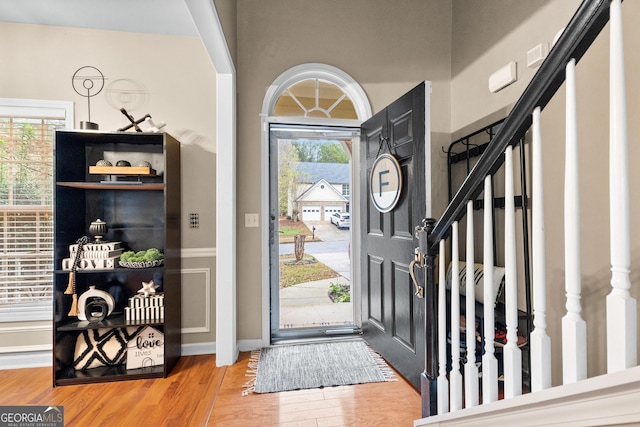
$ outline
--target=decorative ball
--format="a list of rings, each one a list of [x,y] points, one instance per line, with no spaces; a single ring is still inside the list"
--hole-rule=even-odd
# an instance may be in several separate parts
[[[150,162],[142,160],[143,161],[138,161],[135,166],[138,167],[142,167],[151,168],[152,166]]]
[[[107,160],[101,159],[96,164],[96,166],[103,167],[111,167],[112,165],[112,163],[111,162]]]
[[[121,167],[130,167],[131,165],[132,164],[128,161],[124,160],[119,160],[118,162],[117,160],[116,166]]]

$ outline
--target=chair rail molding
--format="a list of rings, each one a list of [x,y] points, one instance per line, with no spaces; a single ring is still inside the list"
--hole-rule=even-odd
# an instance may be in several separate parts
[[[207,258],[211,257],[212,258],[217,257],[217,252],[216,248],[212,247],[207,247],[203,248],[181,248],[181,258],[185,259],[186,258]]]

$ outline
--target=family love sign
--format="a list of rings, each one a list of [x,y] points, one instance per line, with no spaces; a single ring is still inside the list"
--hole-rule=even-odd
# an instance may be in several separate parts
[[[127,347],[127,356],[126,369],[147,368],[164,364],[164,334],[150,326],[148,326],[138,333],[135,338],[129,341]]]

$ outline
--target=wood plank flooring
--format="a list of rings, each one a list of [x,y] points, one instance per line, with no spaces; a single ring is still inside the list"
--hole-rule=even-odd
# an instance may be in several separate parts
[[[0,405],[64,405],[66,426],[176,426],[180,427],[203,426],[385,426],[411,426],[414,420],[420,418],[420,394],[402,378],[398,381],[279,393],[242,395],[249,353],[242,353],[237,363],[230,367],[215,367],[215,355],[183,356],[169,378],[58,387],[52,389],[51,368],[0,370]]]

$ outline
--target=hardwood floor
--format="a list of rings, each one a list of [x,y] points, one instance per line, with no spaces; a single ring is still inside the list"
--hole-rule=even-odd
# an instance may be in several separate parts
[[[13,405],[41,405],[64,406],[65,422],[67,426],[210,426],[411,426],[414,420],[420,418],[420,394],[401,378],[396,382],[378,383],[279,393],[242,395],[243,386],[248,379],[245,375],[249,357],[249,353],[242,353],[237,363],[232,366],[219,368],[215,366],[215,355],[184,356],[167,379],[139,380],[52,388],[51,368],[0,370],[0,406]]]

